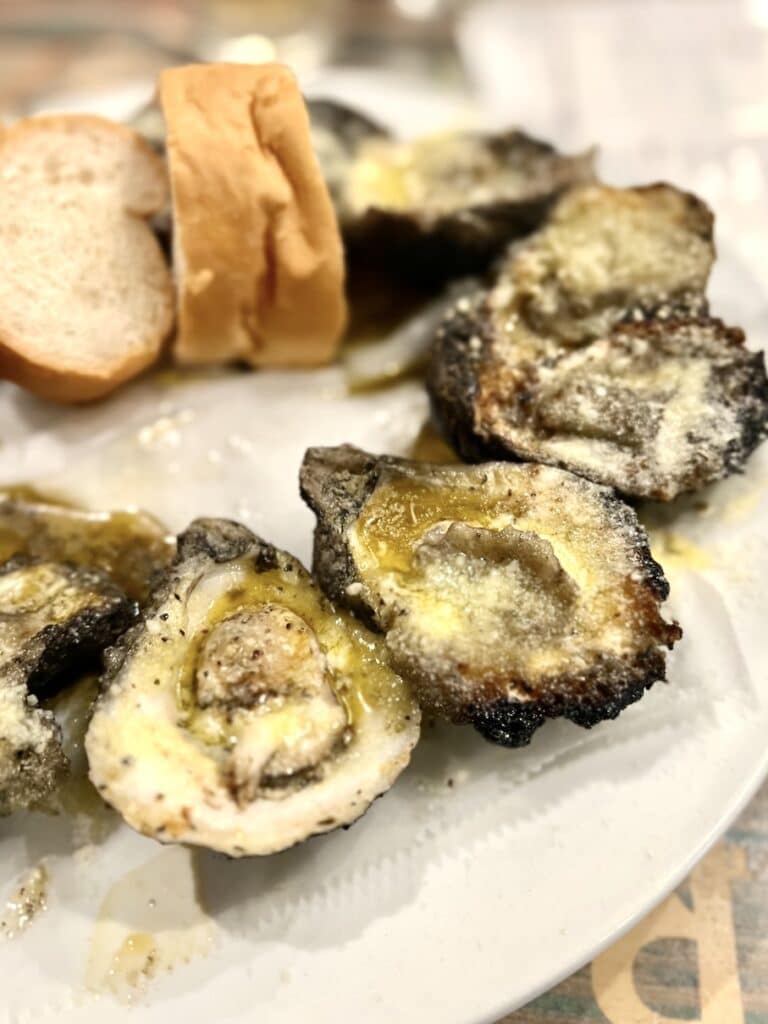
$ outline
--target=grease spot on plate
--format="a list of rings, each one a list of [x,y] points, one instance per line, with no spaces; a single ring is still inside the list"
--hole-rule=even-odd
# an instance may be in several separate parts
[[[212,947],[216,932],[214,924],[200,906],[190,852],[180,847],[164,851],[124,876],[111,887],[101,906],[92,932],[85,974],[85,987],[92,993],[109,994],[124,1004],[133,1003],[147,994],[153,979],[208,954]]]
[[[22,878],[13,892],[7,899],[0,921],[0,936],[6,939],[15,938],[27,929],[38,914],[46,909],[49,875],[45,865],[41,863],[30,869]]]
[[[714,561],[712,554],[702,547],[695,544],[678,532],[668,529],[652,529],[648,532],[653,557],[662,564],[665,570],[678,571],[689,569],[699,570],[713,567]]]

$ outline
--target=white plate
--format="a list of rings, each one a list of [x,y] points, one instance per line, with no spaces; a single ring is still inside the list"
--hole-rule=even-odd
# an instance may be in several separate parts
[[[457,1024],[494,1020],[580,966],[664,896],[721,833],[764,778],[768,764],[768,682],[764,649],[764,583],[768,569],[768,449],[751,461],[749,475],[711,489],[705,512],[688,503],[660,539],[688,538],[688,557],[665,559],[674,590],[669,613],[680,617],[687,634],[670,661],[670,686],[658,686],[617,720],[586,732],[566,723],[550,723],[524,751],[496,749],[465,728],[428,730],[407,772],[358,824],[271,858],[234,863],[207,853],[161,847],[121,826],[96,828],[86,819],[20,817],[0,823],[0,885],[9,893],[27,868],[43,860],[49,873],[48,906],[17,939],[0,947],[5,1018],[85,1022],[135,1020],[125,1002],[140,1002],[142,1022],[266,1019],[270,1024],[349,1021]],[[426,416],[426,399],[415,383],[365,397],[347,398],[339,371],[312,373],[228,374],[173,383],[149,377],[95,409],[64,411],[36,401],[7,386],[0,388],[0,482],[33,478],[98,507],[134,503],[153,511],[175,529],[200,513],[235,516],[305,560],[309,556],[312,518],[298,498],[296,472],[306,445],[352,441],[375,451],[406,452]],[[758,330],[759,290],[743,275],[728,292],[729,316],[744,314]],[[133,987],[129,974],[154,946],[156,972]]]

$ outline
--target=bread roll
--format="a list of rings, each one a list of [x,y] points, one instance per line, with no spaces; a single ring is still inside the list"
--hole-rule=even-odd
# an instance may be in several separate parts
[[[319,365],[332,359],[346,323],[343,251],[334,210],[311,144],[308,115],[294,76],[287,68],[276,64],[250,65],[215,64],[170,68],[161,74],[160,96],[166,122],[174,223],[174,263],[178,289],[178,332],[173,352],[180,363],[213,364],[240,360],[259,366]]]

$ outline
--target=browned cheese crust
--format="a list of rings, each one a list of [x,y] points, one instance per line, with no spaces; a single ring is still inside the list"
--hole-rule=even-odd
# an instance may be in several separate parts
[[[632,496],[668,500],[740,470],[755,447],[767,435],[768,387],[763,354],[748,351],[743,332],[708,315],[705,288],[714,253],[711,214],[698,199],[664,184],[641,189],[619,190],[596,185],[574,190],[561,200],[543,229],[509,252],[492,290],[461,299],[439,329],[433,348],[428,385],[438,422],[465,459],[497,458],[531,460],[565,468]]]
[[[564,716],[585,727],[615,716],[665,674],[664,647],[671,647],[681,634],[678,626],[665,620],[659,609],[669,589],[633,511],[605,488],[560,470],[538,465],[431,466],[344,447],[308,450],[300,476],[302,496],[317,516],[313,570],[327,594],[384,633],[394,666],[413,686],[423,706],[458,722],[469,721],[492,741],[515,747],[527,742],[546,718]]]

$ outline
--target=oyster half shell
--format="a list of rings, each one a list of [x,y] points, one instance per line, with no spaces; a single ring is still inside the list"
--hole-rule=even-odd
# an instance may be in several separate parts
[[[547,717],[564,716],[585,727],[615,716],[665,674],[664,649],[680,637],[679,626],[664,621],[659,608],[669,589],[634,512],[606,489],[566,472],[542,465],[495,463],[473,466],[437,466],[369,454],[349,446],[309,449],[301,470],[302,494],[317,516],[313,569],[331,599],[350,608],[384,634],[395,668],[411,682],[423,706],[458,722],[471,722],[489,739],[508,746],[524,745]]]
[[[668,500],[740,470],[755,447],[768,433],[768,385],[763,354],[748,351],[743,332],[708,316],[705,289],[714,254],[711,213],[701,201],[668,185],[624,190],[592,185],[570,191],[555,206],[544,228],[511,250],[491,291],[460,300],[436,332],[427,382],[436,416],[445,434],[466,459],[508,458],[534,461],[562,467],[636,497]]]
[[[335,611],[297,561],[231,521],[200,519],[179,537],[177,558],[141,622],[111,651],[105,686],[85,738],[91,779],[102,795],[135,828],[162,841],[198,844],[235,856],[272,853],[358,818],[374,799],[390,787],[407,763],[419,733],[419,712],[404,682],[389,668],[382,643],[351,618]]]
[[[67,770],[67,759],[61,747],[59,731],[51,712],[40,708],[37,698],[70,670],[83,668],[83,663],[113,641],[135,618],[135,605],[101,573],[74,568],[53,562],[16,558],[0,567],[0,815],[35,804],[55,788]]]
[[[353,266],[359,260],[367,266],[373,262],[397,273],[438,280],[484,269],[505,243],[538,225],[553,200],[568,186],[594,179],[593,151],[567,157],[548,144],[516,130],[493,134],[453,132],[404,141],[393,138],[385,129],[354,110],[329,101],[309,101],[314,146],[336,207]]]
[[[176,543],[155,519],[144,512],[123,510],[107,511],[92,511],[53,501],[28,488],[19,487],[0,492],[0,562],[21,554],[42,560],[62,562],[105,572],[133,600],[145,602],[155,575],[171,562]]]

